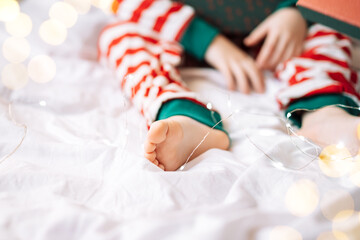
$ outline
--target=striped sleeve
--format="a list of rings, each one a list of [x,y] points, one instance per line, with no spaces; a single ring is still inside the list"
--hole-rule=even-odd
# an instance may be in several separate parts
[[[194,11],[192,7],[168,0],[114,0],[111,8],[113,13],[121,20],[140,24],[145,28],[147,28],[159,33],[161,39],[169,41],[179,41],[190,23],[194,16]]]
[[[310,28],[306,39],[303,53],[298,57],[293,58],[279,65],[277,68],[276,74],[279,79],[287,83],[288,86],[280,91],[277,96],[277,100],[282,108],[287,112],[302,109],[310,109],[314,110],[328,105],[341,104],[353,106],[357,107],[360,102],[360,83],[357,72],[350,68],[352,49],[351,41],[348,37],[337,32],[332,29],[319,24],[315,24]]]

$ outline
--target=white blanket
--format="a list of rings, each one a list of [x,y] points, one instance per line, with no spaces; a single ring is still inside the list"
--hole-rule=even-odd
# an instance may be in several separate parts
[[[214,70],[186,69],[181,71],[190,88],[212,103],[225,119],[224,123],[233,140],[231,151],[210,150],[189,163],[184,171],[164,172],[147,161],[142,155],[142,146],[147,130],[143,118],[122,95],[119,84],[113,73],[96,62],[96,41],[101,28],[112,19],[95,8],[85,15],[80,15],[77,24],[69,30],[66,42],[56,47],[45,44],[38,36],[39,24],[48,18],[48,10],[54,1],[26,0],[21,2],[21,10],[31,16],[34,25],[31,35],[27,38],[32,48],[31,57],[40,54],[47,54],[56,61],[57,73],[54,80],[45,84],[30,82],[23,89],[11,91],[0,84],[0,159],[13,151],[24,136],[24,127],[15,124],[12,120],[26,125],[27,131],[23,143],[11,156],[0,163],[0,239],[64,240],[117,239],[250,239],[266,240],[332,239],[331,230],[337,230],[347,235],[347,239],[360,239],[360,190],[347,175],[339,178],[330,178],[321,171],[318,158],[312,159],[299,150],[288,136],[284,122],[276,116],[282,116],[274,97],[276,93],[283,85],[267,73],[267,92],[263,95],[244,95],[227,91],[222,84],[222,76]],[[325,217],[337,211],[350,209],[349,217],[334,222]],[[0,30],[1,45],[8,36],[2,23]],[[308,143],[299,147],[311,155],[315,152]],[[4,58],[0,58],[0,71],[7,63]]]

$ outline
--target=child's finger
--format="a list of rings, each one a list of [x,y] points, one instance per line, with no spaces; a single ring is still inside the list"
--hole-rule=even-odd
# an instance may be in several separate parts
[[[278,63],[284,62],[294,57],[296,57],[296,45],[297,44],[293,43],[289,45],[286,50],[282,57],[280,62]]]
[[[236,87],[234,79],[232,75],[231,71],[228,66],[224,65],[220,67],[219,68],[220,72],[223,74],[226,80],[227,86],[229,90],[235,91],[236,89]]]
[[[284,54],[288,48],[289,47],[289,43],[288,38],[284,37],[280,37],[278,42],[275,47],[275,49],[272,54],[269,60],[269,67],[272,69],[279,64]]]
[[[246,61],[248,62],[244,63],[244,68],[245,66],[246,71],[254,90],[258,93],[263,93],[265,90],[263,75],[262,74],[253,61]]]
[[[263,39],[266,37],[268,29],[267,28],[265,24],[261,24],[253,30],[250,34],[249,36],[244,39],[244,44],[247,46],[253,46],[257,44]]]
[[[256,64],[261,68],[263,68],[267,66],[268,65],[268,61],[276,45],[277,37],[274,35],[268,35],[265,41],[265,42],[261,48],[260,52],[256,60]]]
[[[249,94],[250,92],[250,88],[247,77],[245,73],[241,67],[238,63],[234,63],[232,66],[232,70],[235,76],[238,89],[243,93],[245,94]]]

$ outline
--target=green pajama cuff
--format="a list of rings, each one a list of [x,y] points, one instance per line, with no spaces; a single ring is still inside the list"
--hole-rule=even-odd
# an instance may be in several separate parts
[[[302,114],[305,112],[301,110],[316,110],[321,108],[327,106],[338,104],[354,107],[359,107],[357,103],[349,97],[341,94],[328,94],[324,95],[318,95],[305,98],[298,100],[290,105],[285,112],[285,116],[287,116],[289,112],[296,111],[291,114],[290,119],[293,124],[300,128],[302,123]],[[359,111],[355,109],[347,108],[338,106],[350,114],[355,116],[359,116]]]
[[[191,22],[185,32],[180,42],[183,46],[186,52],[187,52],[195,57],[200,60],[203,60],[206,52],[209,46],[215,37],[219,34],[219,30],[209,24],[200,18],[196,16]]]
[[[158,113],[156,120],[166,119],[172,116],[180,115],[189,117],[197,121],[210,127],[211,128],[215,125],[214,129],[220,130],[224,132],[228,135],[228,133],[224,130],[219,113],[212,111],[201,105],[193,101],[186,99],[174,99],[164,103],[163,104]]]
[[[276,9],[277,10],[287,7],[296,7],[296,4],[298,0],[285,0],[280,3],[278,5]]]

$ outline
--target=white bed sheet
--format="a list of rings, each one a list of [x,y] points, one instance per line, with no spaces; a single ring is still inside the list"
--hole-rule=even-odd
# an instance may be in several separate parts
[[[37,34],[40,23],[48,18],[47,12],[54,1],[31,0],[21,2],[21,10],[32,17],[34,28],[28,39],[32,48],[31,55],[47,54],[53,58],[58,66],[55,79],[49,83],[39,84],[31,82],[23,89],[11,91],[0,85],[1,102],[0,107],[0,157],[5,156],[20,142],[24,128],[14,125],[9,116],[8,109],[10,101],[14,120],[27,126],[27,134],[20,148],[0,165],[0,240],[17,239],[77,239],[270,239],[275,226],[288,226],[296,230],[303,239],[316,240],[321,233],[333,231],[333,223],[324,217],[321,208],[330,208],[341,203],[346,196],[340,195],[332,199],[323,198],[328,191],[341,190],[351,194],[355,208],[353,216],[341,229],[347,233],[348,239],[360,239],[360,189],[351,182],[347,176],[340,178],[329,178],[322,173],[316,160],[303,170],[282,170],[274,166],[279,163],[296,168],[304,167],[311,159],[296,149],[288,137],[284,123],[276,117],[263,116],[269,114],[281,116],[274,98],[275,94],[283,85],[268,74],[266,94],[245,96],[227,91],[221,84],[222,76],[214,70],[185,69],[182,74],[191,88],[213,104],[226,119],[225,124],[233,140],[231,151],[210,150],[188,164],[185,171],[163,172],[142,157],[142,143],[147,132],[144,120],[123,96],[113,73],[96,62],[96,42],[98,34],[110,17],[93,8],[88,14],[80,16],[76,25],[69,30],[66,42],[60,46],[52,47],[42,42]],[[290,186],[301,179],[308,179],[314,182],[318,188],[320,201],[315,210],[307,216],[297,217],[291,214],[285,205],[285,198]],[[2,24],[0,28],[1,45],[8,36]],[[253,142],[269,155],[272,160],[251,143]],[[0,58],[1,70],[6,63],[5,59]],[[281,235],[286,239],[298,239],[290,236]]]

